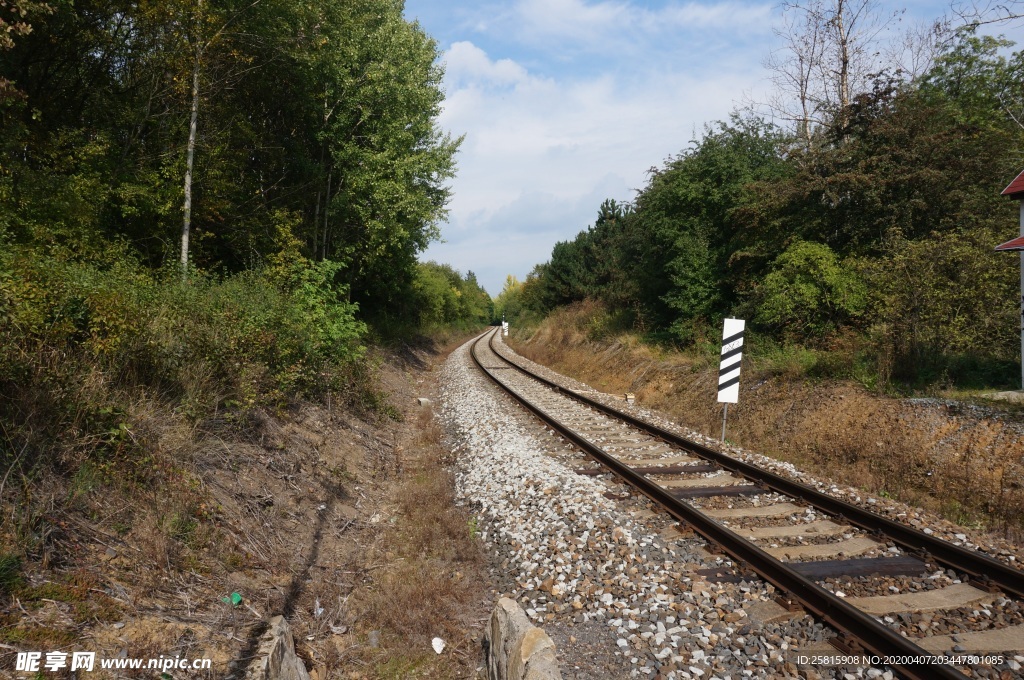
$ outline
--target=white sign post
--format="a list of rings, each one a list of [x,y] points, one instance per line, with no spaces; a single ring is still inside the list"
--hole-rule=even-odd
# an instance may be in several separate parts
[[[724,403],[722,435],[721,440],[725,442],[728,407],[728,403],[738,403],[740,375],[745,324],[744,320],[728,318],[724,320],[723,340],[720,358],[720,365],[718,391],[718,403]]]

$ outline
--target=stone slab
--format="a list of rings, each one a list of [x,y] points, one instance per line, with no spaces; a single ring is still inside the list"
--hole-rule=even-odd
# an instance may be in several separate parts
[[[745,609],[747,615],[747,619],[752,623],[761,625],[771,623],[777,623],[789,620],[798,616],[802,616],[806,613],[802,611],[791,611],[783,607],[774,601],[760,601]]]
[[[745,482],[745,479],[728,474],[722,474],[709,477],[705,477],[682,479],[674,479],[662,481],[657,481],[661,486],[667,488],[692,488],[718,486],[730,486],[739,484]]]
[[[803,536],[828,536],[840,534],[850,529],[849,527],[837,524],[829,520],[822,520],[803,524],[791,524],[743,529],[736,529],[736,533],[742,536],[758,539]]]
[[[1024,652],[1024,624],[1005,628],[957,634],[958,641],[949,635],[933,636],[914,641],[929,652],[936,653],[951,651],[956,644],[963,647],[967,653],[987,654],[1005,652]]]
[[[705,486],[693,488],[680,488],[668,490],[672,495],[679,499],[707,498],[711,497],[728,496],[751,496],[763,494],[765,491],[761,486],[750,484],[735,484],[711,487]]]
[[[982,603],[989,603],[995,600],[996,595],[976,588],[968,584],[960,583],[936,590],[881,596],[857,597],[846,598],[849,603],[870,614],[878,616],[900,612],[944,610]]]
[[[630,455],[640,457],[650,457],[669,454],[679,454],[679,449],[665,445],[655,446],[641,446],[631,446],[629,451],[623,451]]]
[[[683,455],[679,456],[660,458],[638,458],[620,457],[621,462],[625,463],[633,467],[643,466],[664,465],[684,464],[701,462],[700,460],[692,457]]]
[[[798,546],[788,546],[776,548],[765,548],[766,552],[779,559],[786,560],[796,560],[810,558],[836,557],[841,554],[851,556],[864,553],[872,549],[882,547],[879,543],[869,538],[861,537],[856,537],[851,539],[825,544]]]
[[[613,436],[608,438],[609,443],[617,445],[635,447],[644,444],[640,436],[621,436]]]
[[[661,531],[660,535],[663,539],[670,540],[674,540],[680,538],[691,538],[695,535],[693,531],[686,527],[680,528],[680,524],[672,524]]]
[[[713,464],[702,464],[697,464],[658,466],[642,466],[632,467],[635,473],[647,475],[660,475],[699,474],[715,472],[721,472],[722,468]]]
[[[246,675],[247,680],[310,680],[310,676],[306,670],[302,661],[295,653],[293,637],[289,624],[283,616],[276,616],[270,621],[267,629],[261,638],[257,657],[259,661],[251,665]]]
[[[714,472],[720,470],[718,466],[698,464],[698,465],[641,466],[631,468],[633,472],[643,475],[672,475]],[[598,476],[610,473],[610,469],[603,467],[591,467],[575,469],[576,474],[587,476]]]
[[[773,505],[767,506],[721,509],[713,509],[703,510],[704,514],[717,519],[756,518],[786,516],[803,511],[802,507],[789,503],[778,503]]]
[[[1004,392],[985,393],[978,396],[987,399],[999,401],[1005,401],[1013,403],[1024,403],[1024,391],[1002,391]]]
[[[545,632],[530,623],[526,615],[515,601],[508,598],[500,598],[494,609],[488,626],[484,632],[483,644],[488,680],[561,680],[553,642]]]

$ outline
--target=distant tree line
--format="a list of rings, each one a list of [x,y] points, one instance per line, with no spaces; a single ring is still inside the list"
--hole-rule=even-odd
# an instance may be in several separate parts
[[[650,169],[648,182],[631,204],[604,201],[594,224],[571,241],[557,243],[548,262],[537,266],[524,282],[509,280],[497,308],[535,315],[587,298],[603,301],[618,324],[675,344],[713,343],[724,316],[748,318],[755,332],[775,341],[827,348],[849,341],[869,354],[882,378],[921,381],[984,368],[987,380],[1013,382],[1019,345],[1018,258],[993,253],[993,247],[1017,234],[1017,205],[998,194],[1024,166],[1024,55],[1005,40],[979,36],[970,27],[947,35],[921,73],[877,72],[844,103],[842,86],[795,91],[833,93],[794,107],[786,125],[773,123],[770,113],[756,108],[706,127],[701,137],[662,166]]]

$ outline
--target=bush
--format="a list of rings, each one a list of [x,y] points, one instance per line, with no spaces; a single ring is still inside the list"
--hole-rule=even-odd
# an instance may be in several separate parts
[[[341,299],[346,290],[333,284],[338,264],[294,259],[285,266],[221,277],[193,272],[184,280],[178,271],[150,272],[116,249],[91,263],[62,259],[33,248],[7,248],[0,256],[0,388],[6,398],[0,400],[0,453],[9,455],[30,445],[37,456],[48,450],[50,462],[70,462],[81,457],[145,459],[131,454],[138,446],[128,423],[131,401],[144,394],[161,399],[196,421],[226,407],[237,409],[279,405],[294,399],[344,390],[364,349],[359,343],[366,327],[355,318],[356,306]]]
[[[867,302],[867,289],[857,273],[849,264],[840,262],[836,255],[827,245],[797,240],[776,259],[760,290],[760,305],[755,319],[761,324],[779,329],[786,335],[792,337],[821,337],[833,331],[845,322],[863,313]]]
[[[868,270],[873,298],[870,333],[877,347],[880,361],[894,377],[911,382],[928,382],[945,379],[958,383],[965,381],[972,386],[1011,384],[1019,373],[1018,297],[1019,275],[1017,257],[994,253],[992,247],[1004,239],[1002,234],[981,227],[956,233],[936,234],[922,241],[894,240],[888,244],[886,255]]]

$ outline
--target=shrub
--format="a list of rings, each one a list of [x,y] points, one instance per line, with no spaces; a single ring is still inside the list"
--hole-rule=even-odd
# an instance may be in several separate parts
[[[785,335],[796,337],[821,337],[833,331],[846,321],[861,314],[867,305],[867,289],[852,266],[841,261],[827,245],[797,240],[776,259],[760,290],[760,303],[756,318],[759,323],[782,330]]]
[[[0,253],[0,389],[1,455],[23,450],[29,442],[36,458],[48,450],[50,462],[70,462],[85,455],[104,462],[120,459],[146,460],[128,422],[133,395],[147,394],[161,398],[196,421],[225,406],[243,409],[344,390],[364,349],[359,343],[366,327],[355,318],[356,306],[343,300],[345,289],[333,284],[340,265],[329,262],[313,263],[298,257],[284,266],[222,277],[194,272],[183,279],[178,271],[152,272],[115,249],[89,263],[57,257],[39,249],[11,247]]]

